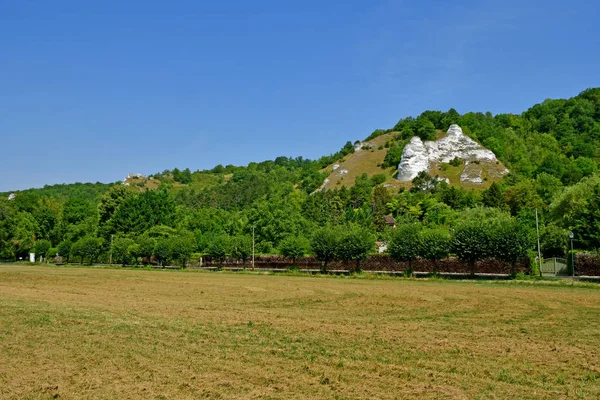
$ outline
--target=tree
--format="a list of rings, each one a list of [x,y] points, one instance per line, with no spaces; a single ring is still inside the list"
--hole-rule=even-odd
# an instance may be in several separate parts
[[[169,263],[171,255],[171,244],[169,238],[159,238],[156,242],[154,250],[154,255],[159,263],[163,268]]]
[[[74,259],[79,258],[80,264],[83,264],[85,254],[83,250],[83,239],[81,239],[72,244],[70,248],[70,254]]]
[[[434,125],[429,119],[419,116],[416,121],[416,134],[423,140],[436,140],[436,130]]]
[[[113,240],[112,246],[112,258],[114,262],[120,263],[124,268],[128,264],[131,259],[131,255],[129,251],[129,247],[135,243],[131,238],[118,237]]]
[[[341,235],[338,241],[336,252],[337,258],[346,262],[355,261],[356,263],[355,271],[360,271],[360,261],[366,259],[371,251],[373,250],[375,243],[374,239],[371,233],[367,228],[351,228]]]
[[[58,255],[64,258],[65,262],[69,263],[69,258],[71,253],[71,249],[72,243],[67,240],[60,242],[57,248]]]
[[[213,236],[208,244],[206,249],[206,253],[215,260],[221,265],[225,259],[229,248],[229,236],[222,234]]]
[[[233,258],[242,261],[244,270],[246,267],[246,262],[249,257],[252,253],[252,240],[249,236],[245,235],[239,235],[232,238],[229,243],[229,252]]]
[[[51,248],[51,244],[49,240],[42,239],[37,241],[36,241],[34,246],[33,251],[36,255],[45,259],[50,248]]]
[[[452,240],[452,247],[453,251],[460,260],[466,262],[470,265],[472,275],[475,275],[476,261],[487,258],[491,255],[490,243],[491,239],[490,231],[485,220],[476,220],[474,221],[467,221],[458,226],[455,231]]]
[[[441,183],[439,176],[432,177],[427,171],[421,171],[412,181],[413,187],[411,188],[411,192],[428,192],[435,193],[438,187]]]
[[[452,242],[450,233],[447,229],[435,228],[433,229],[429,228],[419,232],[418,249],[418,256],[424,259],[432,261],[434,265],[434,274],[438,274],[438,261],[448,257],[451,250],[451,246]]]
[[[125,198],[113,215],[110,222],[111,226],[111,232],[129,234],[127,233],[140,234],[153,227],[159,225],[173,226],[175,221],[175,206],[169,193],[165,190],[155,190],[153,191],[147,191],[139,195]]]
[[[169,243],[170,249],[170,258],[179,262],[181,267],[184,268],[186,267],[191,255],[195,248],[195,243],[193,237],[190,235],[180,235],[167,239]]]
[[[80,265],[87,259],[91,265],[96,262],[101,252],[103,243],[103,239],[88,236],[80,239],[74,243],[71,247],[71,256],[75,257],[80,259]]]
[[[301,257],[305,255],[310,245],[307,239],[301,236],[294,236],[290,235],[281,242],[279,246],[279,251],[282,256],[286,257],[291,259],[293,264],[296,264],[296,260]]]
[[[139,259],[141,251],[141,247],[139,243],[134,243],[127,247],[127,252],[130,258],[132,258],[136,267],[138,264]]]
[[[13,261],[15,257],[11,242],[14,236],[15,228],[15,221],[17,210],[13,202],[3,198],[0,198],[0,260],[4,259]]]
[[[388,245],[388,252],[394,260],[409,263],[408,274],[412,275],[413,270],[412,266],[412,262],[417,258],[418,254],[419,233],[422,225],[414,223],[399,225],[392,233]]]
[[[18,212],[15,217],[14,222],[14,229],[12,241],[13,254],[17,257],[22,256],[26,258],[29,251],[34,246],[35,240],[35,233],[37,229],[37,224],[32,215],[26,212]]]
[[[149,263],[151,258],[154,253],[154,251],[156,244],[156,240],[146,235],[142,235],[137,239],[137,243],[139,246],[136,253],[136,257],[141,257],[139,258],[146,259]]]
[[[516,276],[516,265],[519,260],[528,256],[528,252],[533,246],[533,239],[532,230],[520,221],[512,218],[511,220],[495,226],[492,232],[490,244],[491,248],[491,256],[503,260],[511,265],[511,275]]]
[[[316,257],[322,264],[322,271],[326,273],[328,263],[336,258],[338,242],[338,233],[329,227],[325,227],[316,231],[311,239],[310,246],[312,251]]]
[[[568,239],[569,231],[554,224],[550,224],[542,228],[541,241],[541,250],[543,257],[549,257],[547,258],[558,257],[563,258],[566,256],[568,249]]]
[[[482,201],[484,206],[488,207],[503,208],[505,204],[504,201],[504,194],[500,186],[495,182],[493,182],[490,187],[482,192]]]
[[[87,258],[90,264],[94,264],[97,260],[102,250],[103,240],[100,238],[92,237],[88,236],[81,239],[76,242],[73,247],[78,249],[83,263],[83,259]]]

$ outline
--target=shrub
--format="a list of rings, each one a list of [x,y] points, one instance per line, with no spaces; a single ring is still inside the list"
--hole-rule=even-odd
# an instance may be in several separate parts
[[[464,160],[462,158],[456,157],[449,161],[449,164],[455,167],[457,167],[463,164]]]

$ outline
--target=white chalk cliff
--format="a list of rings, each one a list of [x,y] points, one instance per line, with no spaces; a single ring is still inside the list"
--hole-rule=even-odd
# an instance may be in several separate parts
[[[414,136],[404,148],[401,161],[398,167],[398,180],[403,181],[411,181],[422,171],[429,171],[432,163],[448,163],[455,158],[463,159],[465,163],[465,168],[460,178],[461,182],[482,183],[482,168],[478,165],[491,163],[496,164],[497,159],[494,153],[463,134],[462,129],[456,124],[450,126],[445,137],[435,141],[423,141],[418,137]],[[508,173],[505,169],[501,174]]]

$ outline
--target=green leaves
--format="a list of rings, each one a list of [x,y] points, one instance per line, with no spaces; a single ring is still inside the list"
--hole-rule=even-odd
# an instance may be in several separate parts
[[[319,261],[323,262],[323,269],[326,270],[329,262],[335,259],[337,250],[338,238],[338,233],[329,227],[319,229],[315,232],[311,240],[310,245],[312,251]]]
[[[287,257],[291,259],[294,264],[297,258],[303,257],[308,250],[310,244],[307,239],[301,236],[294,236],[290,235],[281,242],[279,247],[279,251],[282,256]]]
[[[337,258],[345,262],[356,261],[356,271],[360,271],[360,261],[366,259],[374,248],[375,244],[374,237],[368,229],[362,228],[351,228],[345,229],[343,233],[339,236],[336,251]]]

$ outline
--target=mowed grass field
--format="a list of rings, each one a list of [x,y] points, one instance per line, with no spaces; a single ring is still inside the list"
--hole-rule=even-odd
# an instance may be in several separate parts
[[[491,398],[600,398],[600,287],[541,284],[465,282],[262,275],[225,273],[13,266],[0,266],[0,399],[232,399],[312,399]]]

